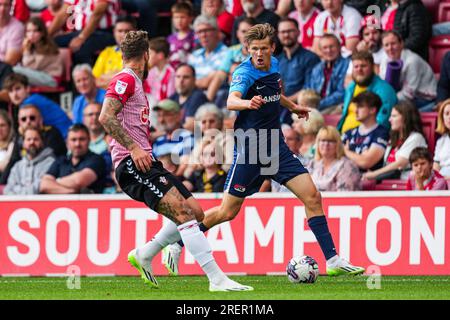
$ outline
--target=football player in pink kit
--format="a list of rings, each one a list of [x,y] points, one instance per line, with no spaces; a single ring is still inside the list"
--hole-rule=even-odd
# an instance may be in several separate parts
[[[149,108],[142,84],[148,74],[149,46],[147,31],[130,31],[121,45],[124,69],[113,78],[107,91],[99,120],[107,131],[113,138],[111,143],[113,164],[115,168],[116,178],[122,190],[135,200],[143,202],[150,208],[168,218],[171,222],[167,224],[155,235],[153,239],[143,246],[130,251],[128,258],[129,262],[138,270],[146,283],[157,288],[158,284],[153,275],[151,262],[158,252],[167,245],[181,239],[207,275],[210,282],[209,291],[244,291],[253,290],[252,287],[242,285],[228,278],[215,262],[211,249],[204,235],[198,228],[197,219],[202,220],[204,215],[202,209],[183,184],[163,168],[162,164],[152,156],[152,150],[149,140]]]

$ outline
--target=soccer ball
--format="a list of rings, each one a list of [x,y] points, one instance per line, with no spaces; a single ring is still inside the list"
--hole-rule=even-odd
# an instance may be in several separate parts
[[[317,279],[319,275],[319,268],[317,263],[314,258],[304,255],[306,256],[297,256],[292,258],[289,262],[286,269],[288,280],[293,283],[314,283]]]

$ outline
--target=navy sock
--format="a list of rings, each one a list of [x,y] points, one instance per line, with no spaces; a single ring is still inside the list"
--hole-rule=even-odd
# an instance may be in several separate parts
[[[200,223],[198,224],[200,231],[205,232],[210,229],[206,227],[203,223]],[[177,242],[181,247],[184,247],[184,244],[182,240],[181,240]]]
[[[329,231],[326,218],[325,216],[314,216],[308,220],[308,224],[310,228],[314,234],[327,260],[338,254],[337,253],[333,241],[332,237]]]

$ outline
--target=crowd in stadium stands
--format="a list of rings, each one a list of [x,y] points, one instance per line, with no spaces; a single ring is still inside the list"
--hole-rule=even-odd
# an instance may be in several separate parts
[[[269,23],[278,30],[274,55],[279,62],[283,94],[295,103],[312,109],[307,122],[284,109],[279,116],[281,128],[287,145],[309,171],[319,191],[373,190],[386,181],[400,181],[405,190],[442,190],[450,187],[450,24],[438,8],[450,5],[450,1],[392,0],[151,0],[48,0],[42,1],[0,0],[0,194],[24,194],[119,193],[110,154],[110,138],[98,120],[106,91],[113,76],[122,69],[121,43],[128,31],[143,29],[149,33],[149,74],[143,85],[150,108],[150,129],[154,155],[193,192],[221,192],[233,157],[234,139],[231,131],[237,114],[225,107],[233,70],[249,56],[243,38],[254,24]],[[260,191],[285,192],[286,188],[268,179]],[[60,93],[71,92],[75,97],[66,109],[61,106]]]

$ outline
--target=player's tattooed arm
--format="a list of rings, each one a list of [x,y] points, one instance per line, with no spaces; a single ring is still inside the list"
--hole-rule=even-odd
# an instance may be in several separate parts
[[[122,110],[123,106],[119,100],[107,97],[104,101],[99,119],[100,123],[104,126],[105,130],[120,144],[130,151],[131,157],[138,170],[145,172],[149,171],[152,165],[152,160],[150,154],[142,149],[130,136],[124,129],[117,118],[117,114]]]
[[[126,133],[124,129],[121,125],[117,118],[117,114],[122,110],[123,106],[119,100],[107,97],[106,97],[104,101],[103,105],[99,119],[100,123],[104,126],[105,130],[118,142],[123,146],[131,151],[135,144],[131,137]]]

